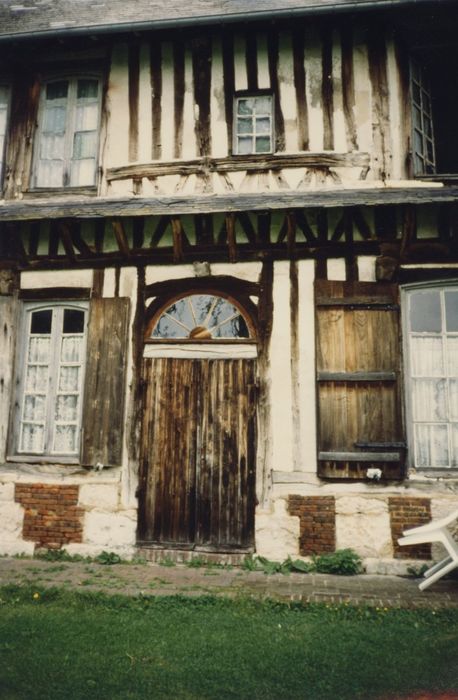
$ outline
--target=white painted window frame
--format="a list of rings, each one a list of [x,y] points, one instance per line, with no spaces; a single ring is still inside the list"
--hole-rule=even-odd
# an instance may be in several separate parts
[[[41,87],[37,125],[37,129],[35,135],[32,174],[32,183],[33,189],[43,190],[96,188],[98,168],[100,160],[100,138],[102,94],[101,74],[91,73],[85,74],[56,74],[48,77]],[[66,113],[64,155],[63,161],[64,166],[63,184],[56,186],[38,183],[38,166],[40,159],[40,148],[43,135],[44,118],[46,106],[46,98],[47,86],[57,82],[68,82],[68,91],[66,101]],[[98,106],[97,125],[97,138],[95,150],[95,170],[92,184],[80,185],[71,185],[70,183],[74,134],[77,132],[76,123],[76,113],[78,104],[77,91],[79,80],[95,80],[98,84],[98,93],[97,102]]]
[[[16,397],[12,422],[12,436],[8,461],[60,463],[79,463],[81,441],[83,410],[83,396],[87,351],[87,332],[89,312],[89,303],[76,301],[48,302],[24,302],[19,327],[18,345],[16,365]],[[44,448],[42,452],[31,452],[20,449],[23,409],[26,395],[25,384],[27,365],[27,352],[30,335],[32,312],[52,310],[51,352],[49,361],[48,380],[48,388],[46,396],[46,410]],[[60,364],[59,350],[63,336],[62,327],[63,315],[65,309],[84,311],[83,342],[81,359],[78,364],[81,368],[77,393],[79,400],[76,422],[77,428],[77,442],[75,451],[71,453],[56,452],[51,449],[54,435],[55,423],[53,413],[58,392],[58,383]]]
[[[5,129],[4,133],[0,133],[0,138],[4,140],[0,148],[0,189],[2,188],[3,184],[5,160],[7,140],[9,120],[10,119],[11,91],[10,85],[2,81],[1,80],[0,85],[1,89],[5,90],[6,96],[6,103],[0,103],[0,110],[5,112]]]
[[[436,161],[433,117],[432,110],[432,96],[429,78],[417,59],[411,57],[410,66],[410,83],[411,99],[412,121],[412,147],[413,169],[414,175],[418,176],[427,175],[432,175],[436,173]],[[415,110],[418,110],[420,117],[421,125],[417,126],[415,122]],[[422,145],[421,151],[417,150],[416,145],[416,136],[421,139]],[[429,120],[432,135],[428,136],[426,125]],[[415,99],[415,87],[417,87],[419,94],[419,100]],[[428,145],[431,147],[432,159],[428,155]],[[418,167],[418,160],[422,160],[422,166]]]
[[[256,155],[267,155],[275,153],[274,109],[274,100],[272,92],[258,91],[237,93],[234,97],[233,141],[233,151],[235,155],[245,156]],[[238,129],[239,124],[238,105],[240,100],[253,99],[258,98],[268,98],[270,101],[270,114],[263,113],[259,115],[255,113],[252,117],[252,122],[254,125],[252,132],[248,133],[241,133]],[[257,134],[255,124],[256,124],[256,117],[269,117],[270,121],[270,129],[269,134]],[[240,153],[238,146],[238,141],[239,137],[248,137],[251,136],[252,142],[252,150],[248,153]],[[270,140],[270,149],[267,151],[256,152],[256,136],[264,137],[269,136]]]
[[[456,478],[458,471],[458,467],[428,466],[421,467],[416,465],[416,456],[413,411],[412,371],[410,349],[409,306],[409,295],[415,292],[432,290],[441,292],[441,313],[444,317],[443,292],[451,288],[458,290],[458,279],[450,280],[437,280],[429,282],[406,284],[401,289],[401,298],[402,320],[404,381],[405,395],[406,425],[408,448],[408,466],[422,473],[429,473],[438,476],[452,476]],[[449,449],[449,456],[451,453],[450,429],[448,433]],[[441,335],[442,339],[446,333],[444,325]],[[448,375],[444,375],[445,380]],[[458,333],[452,335],[458,336]],[[450,419],[447,424],[451,423]]]

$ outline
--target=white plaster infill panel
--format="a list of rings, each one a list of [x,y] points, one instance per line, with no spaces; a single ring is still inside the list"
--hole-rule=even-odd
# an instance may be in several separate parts
[[[85,513],[83,524],[83,542],[88,545],[99,547],[103,550],[114,551],[123,550],[127,547],[131,547],[135,546],[136,539],[137,519],[137,511],[133,509],[115,513],[109,513],[105,511],[95,509]]]
[[[0,554],[12,556],[18,554],[33,554],[34,548],[34,543],[22,539],[22,533],[24,514],[24,510],[19,503],[3,500],[0,503]]]
[[[392,557],[393,553],[389,513],[387,500],[383,497],[379,498],[350,495],[336,498],[336,549],[352,548],[362,557]]]
[[[78,505],[83,508],[88,509],[97,509],[105,511],[116,511],[119,507],[119,490],[117,484],[87,484],[80,487],[79,494]]]
[[[256,553],[269,559],[283,561],[288,555],[297,556],[299,552],[299,545],[300,525],[299,518],[288,514],[285,499],[277,499],[269,509],[257,508],[255,518],[255,529]]]
[[[55,270],[53,271],[26,271],[20,273],[20,283],[21,289],[38,289],[60,287],[72,288],[75,287],[92,288],[93,274],[92,270]]]

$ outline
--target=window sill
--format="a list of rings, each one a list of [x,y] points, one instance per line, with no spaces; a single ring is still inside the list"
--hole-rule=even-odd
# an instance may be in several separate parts
[[[76,465],[80,466],[80,462],[78,458],[74,457],[55,457],[44,455],[29,455],[26,454],[22,455],[8,455],[6,459],[7,463],[35,464],[42,465],[50,464],[69,465]]]
[[[89,187],[73,187],[51,188],[34,188],[22,194],[24,199],[34,199],[50,197],[56,198],[72,197],[76,196],[93,197],[97,195],[97,186],[93,186]]]
[[[439,173],[437,174],[415,174],[414,177],[415,180],[419,180],[437,182],[458,182],[458,173],[441,174]]]

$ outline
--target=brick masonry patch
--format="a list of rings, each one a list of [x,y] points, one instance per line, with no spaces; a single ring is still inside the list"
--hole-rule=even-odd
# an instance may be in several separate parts
[[[392,541],[393,545],[394,557],[400,559],[431,559],[431,544],[421,544],[406,546],[402,546],[398,544],[398,540],[402,535],[404,530],[419,526],[430,522],[431,518],[431,503],[429,498],[423,498],[392,496],[388,500]]]
[[[299,550],[301,555],[321,554],[335,551],[335,498],[331,496],[306,496],[290,495],[288,499],[288,509],[290,514],[300,518],[300,527]]]

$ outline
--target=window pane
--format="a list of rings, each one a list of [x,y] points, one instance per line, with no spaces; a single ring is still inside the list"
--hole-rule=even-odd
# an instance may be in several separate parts
[[[0,134],[3,136],[5,134],[6,130],[7,114],[7,110],[5,109],[0,107]]]
[[[61,361],[65,363],[79,363],[82,358],[83,340],[81,336],[73,337],[75,336],[67,336],[62,339],[61,356]]]
[[[416,130],[414,132],[414,149],[416,153],[422,154],[424,153],[423,142],[423,135]]]
[[[237,126],[237,132],[240,134],[248,134],[252,133],[253,126],[253,122],[251,118],[243,118],[239,117],[238,119]]]
[[[450,425],[451,431],[451,447],[452,451],[451,460],[451,467],[458,467],[458,423]]]
[[[36,184],[37,187],[62,187],[63,183],[63,160],[51,160],[45,161],[40,161],[37,169]]]
[[[183,298],[171,306],[167,310],[160,318],[152,333],[152,337],[175,338],[196,338],[208,340],[215,338],[228,338],[249,337],[248,328],[237,307],[224,297],[208,294],[194,294]]]
[[[447,338],[447,366],[448,376],[458,376],[458,337],[453,336]]]
[[[56,81],[58,82],[48,83],[46,89],[46,100],[52,100],[66,98],[68,91],[68,81]]]
[[[62,366],[60,372],[60,376],[59,381],[58,390],[63,392],[70,391],[78,391],[79,383],[79,367],[67,366]]]
[[[417,458],[416,463],[418,467],[449,467],[448,442],[447,425],[417,425],[415,433],[416,447],[416,454]]]
[[[421,92],[419,87],[415,82],[413,85],[413,98],[415,102],[419,105],[421,104]]]
[[[447,420],[446,399],[446,381],[443,379],[439,380],[414,380],[413,385],[413,406],[414,420],[421,421],[436,421]]]
[[[441,332],[441,319],[440,296],[438,291],[423,291],[413,293],[410,297],[410,322],[411,330],[415,332]]]
[[[57,107],[47,108],[44,113],[43,120],[43,132],[58,133],[63,133],[65,130],[66,115],[66,111],[65,107],[61,107]]]
[[[44,425],[30,424],[25,423],[22,427],[22,430],[20,446],[20,451],[31,453],[42,453],[44,446]]]
[[[444,295],[445,301],[446,325],[446,330],[449,332],[458,332],[458,291],[445,291]]]
[[[56,427],[54,440],[53,453],[71,454],[76,452],[77,438],[77,428],[73,425],[57,425]]]
[[[443,360],[442,341],[442,337],[418,337],[412,336],[411,341],[411,359],[412,375],[420,377],[443,376],[444,374]]]
[[[267,153],[271,151],[271,141],[270,137],[259,137],[257,138],[256,139],[256,153]]]
[[[40,158],[43,160],[63,160],[64,156],[65,137],[63,135],[53,134],[43,134],[40,143]]]
[[[418,107],[414,107],[413,114],[414,127],[415,127],[421,131],[422,127],[421,111]]]
[[[254,107],[254,101],[251,97],[247,99],[239,99],[238,102],[237,113],[241,115],[251,115],[253,111]]]
[[[51,334],[52,318],[52,310],[48,310],[36,311],[32,313],[31,324],[31,334]]]
[[[223,324],[213,333],[213,337],[218,338],[248,338],[249,334],[247,326],[245,321],[241,315],[240,315]]]
[[[29,345],[27,359],[28,362],[34,364],[46,364],[49,362],[50,354],[50,337],[31,337],[29,340]]]
[[[23,417],[25,421],[35,421],[40,422],[44,421],[46,404],[45,403],[45,396],[41,395],[28,395],[25,397]]]
[[[0,86],[0,104],[4,105],[8,104],[9,98],[9,88],[5,86]]]
[[[25,385],[25,390],[29,392],[46,392],[48,385],[48,365],[31,365],[27,367]]]
[[[255,100],[255,109],[257,114],[271,114],[271,96],[264,96],[262,97],[257,97]]]
[[[449,417],[451,421],[458,421],[458,379],[451,379],[449,382]]]
[[[91,158],[96,155],[97,140],[97,136],[96,132],[77,132],[74,134],[73,151],[72,159],[80,159]]]
[[[78,106],[76,110],[76,117],[75,126],[77,131],[93,131],[97,129],[98,125],[98,103],[90,103],[92,104]]]
[[[184,338],[188,337],[190,330],[189,332],[185,329],[177,324],[174,320],[166,316],[162,316],[159,321],[154,330],[151,337],[158,338]]]
[[[238,143],[237,150],[238,154],[251,154],[253,151],[253,145],[251,137],[247,138],[248,137],[241,137],[237,139]]]
[[[56,421],[76,421],[77,415],[78,396],[74,395],[67,396],[63,395],[58,395],[55,410],[55,417]]]
[[[63,332],[64,334],[73,333],[84,333],[84,311],[75,309],[64,309]]]
[[[96,161],[94,157],[90,159],[80,160],[73,160],[71,164],[70,186],[74,187],[79,186],[92,186],[95,184],[96,168]]]
[[[98,94],[98,81],[89,79],[78,79],[77,94],[77,99],[86,98],[97,98]]]
[[[270,118],[266,117],[262,117],[264,118],[257,118],[256,121],[256,133],[259,134],[269,134],[270,137],[271,123],[271,122]]]

